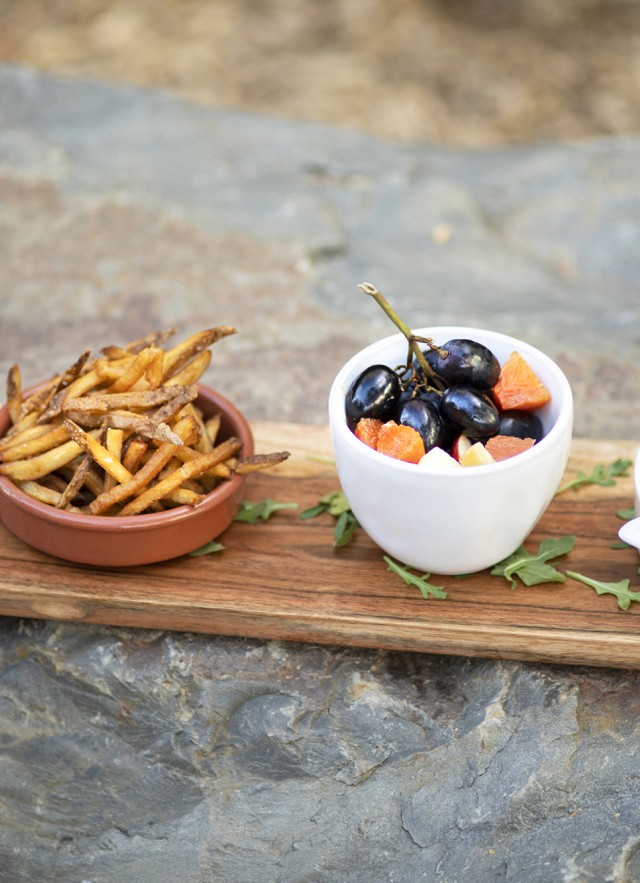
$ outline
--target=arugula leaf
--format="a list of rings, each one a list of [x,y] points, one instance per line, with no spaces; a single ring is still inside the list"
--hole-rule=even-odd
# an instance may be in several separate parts
[[[256,524],[259,520],[266,521],[276,512],[282,509],[288,509],[297,508],[297,503],[279,503],[267,497],[264,501],[257,503],[242,502],[234,519],[234,521]],[[189,553],[190,556],[194,557],[206,555],[212,553],[223,551],[225,547],[218,541],[214,539]]]
[[[562,493],[571,488],[575,489],[582,485],[589,484],[594,484],[602,486],[611,486],[615,484],[615,477],[627,477],[629,468],[633,465],[631,460],[624,458],[620,458],[606,466],[599,464],[594,466],[591,473],[587,475],[583,472],[579,471],[576,477],[558,488],[555,495]]]
[[[328,493],[321,497],[315,506],[307,508],[300,513],[300,518],[307,519],[312,518],[327,512],[337,517],[343,513],[350,510],[349,504],[342,490]]]
[[[440,599],[447,599],[447,594],[443,586],[437,586],[429,583],[430,573],[424,573],[421,577],[414,574],[408,566],[400,564],[384,554],[383,559],[386,563],[389,570],[400,576],[407,585],[417,587],[425,599],[432,597]]]
[[[555,568],[552,560],[567,554],[573,550],[576,542],[576,536],[568,535],[557,539],[548,538],[541,542],[536,553],[531,555],[523,544],[513,553],[494,566],[491,571],[491,575],[504,576],[509,582],[513,590],[517,587],[515,576],[519,577],[523,584],[529,586],[550,582],[565,582],[565,576]]]
[[[285,509],[295,509],[299,505],[296,503],[279,503],[270,498],[267,498],[261,502],[253,503],[243,501],[234,519],[234,521],[256,524],[259,520],[266,521],[277,511]]]
[[[629,591],[630,579],[625,579],[616,583],[610,582],[602,582],[571,571],[567,571],[566,575],[591,587],[599,594],[612,594],[616,596],[618,600],[618,605],[622,610],[627,611],[632,601],[640,603],[640,592],[635,592]]]
[[[356,530],[360,526],[352,512],[349,510],[340,514],[337,519],[334,530],[334,546],[339,547],[347,545],[352,539]]]
[[[225,547],[221,543],[216,540],[213,540],[188,553],[191,557],[203,556],[212,553],[223,551]]]
[[[314,518],[327,512],[336,518],[334,533],[334,546],[339,547],[346,545],[351,541],[357,528],[359,527],[359,523],[351,510],[345,495],[342,491],[336,491],[323,495],[316,505],[303,510],[300,514],[301,519]]]

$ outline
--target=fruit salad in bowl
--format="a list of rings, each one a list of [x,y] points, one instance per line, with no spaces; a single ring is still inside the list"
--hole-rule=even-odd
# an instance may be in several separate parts
[[[484,569],[507,557],[523,542],[551,501],[566,468],[572,435],[573,403],[570,385],[558,365],[538,349],[517,338],[481,328],[451,325],[410,329],[401,322],[373,285],[361,288],[375,297],[402,332],[379,340],[354,355],[338,372],[329,394],[329,418],[337,473],[352,511],[365,531],[386,553],[415,568],[442,574],[460,574]]]

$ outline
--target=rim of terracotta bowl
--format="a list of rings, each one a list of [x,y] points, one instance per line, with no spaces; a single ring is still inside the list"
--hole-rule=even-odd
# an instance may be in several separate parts
[[[486,336],[514,349],[518,349],[525,358],[529,352],[555,377],[560,391],[561,401],[559,412],[552,426],[534,446],[516,456],[485,465],[480,469],[447,470],[447,478],[456,481],[479,481],[496,470],[502,471],[515,470],[530,459],[543,456],[547,449],[559,442],[567,430],[571,431],[573,420],[573,395],[568,379],[556,362],[536,347],[520,339],[504,333],[481,328],[459,325],[423,326],[412,330],[416,335],[434,337],[440,333],[449,339],[453,336],[474,339],[474,335]],[[360,370],[366,367],[364,360],[370,365],[378,364],[377,355],[393,342],[400,344],[407,341],[402,333],[396,333],[377,340],[354,354],[340,369],[331,386],[328,405],[330,424],[339,437],[360,456],[393,470],[412,471],[416,476],[416,465],[387,456],[363,444],[348,427],[345,410],[345,398],[349,385]],[[440,472],[426,466],[420,467],[419,474],[432,475]]]
[[[184,520],[215,507],[233,496],[244,481],[244,476],[236,475],[216,486],[196,507],[182,505],[156,513],[143,513],[138,515],[122,516],[93,515],[63,510],[35,499],[23,491],[7,476],[0,476],[0,494],[6,501],[27,513],[49,523],[66,526],[81,531],[97,531],[111,533],[148,531]],[[237,436],[242,443],[243,456],[251,456],[254,451],[254,441],[249,423],[237,406],[216,390],[203,384],[198,384],[199,396],[210,404],[212,413],[219,409],[229,432],[224,434]],[[9,425],[8,409],[5,404],[0,410],[0,439],[5,435]],[[39,384],[26,391],[26,396],[38,388]]]

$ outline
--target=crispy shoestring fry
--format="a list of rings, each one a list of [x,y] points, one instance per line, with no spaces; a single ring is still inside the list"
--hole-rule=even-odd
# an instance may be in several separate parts
[[[58,507],[62,498],[62,493],[34,481],[17,482],[19,488],[35,499],[53,506]],[[69,506],[67,510],[71,511],[80,512],[80,510],[76,507]]]
[[[71,440],[42,454],[29,458],[9,463],[0,464],[0,473],[16,481],[36,480],[56,471],[71,462],[83,450],[75,441]]]
[[[108,393],[116,393],[125,391],[130,389],[145,375],[153,361],[157,358],[157,354],[162,352],[158,348],[150,346],[141,351],[135,356],[127,369],[108,389]]]
[[[112,428],[139,434],[147,439],[151,439],[178,444],[179,440],[174,431],[167,423],[158,422],[154,419],[129,412],[97,413],[69,411],[65,416],[85,429],[98,427],[104,424]]]
[[[236,328],[229,326],[220,326],[199,332],[191,336],[165,353],[163,373],[165,380],[173,375],[178,371],[198,353],[225,337],[236,333]]]
[[[196,356],[181,369],[166,379],[165,385],[171,387],[177,385],[187,385],[195,383],[199,380],[209,366],[211,359],[211,355],[210,351],[206,350]]]
[[[76,497],[85,483],[89,483],[91,476],[94,475],[93,470],[94,461],[89,454],[85,454],[76,468],[65,488],[60,495],[56,505],[57,508],[64,509],[72,509],[72,502]]]
[[[22,444],[38,438],[46,434],[53,428],[53,424],[44,424],[40,425],[36,425],[17,431],[13,433],[9,433],[0,440],[0,460],[3,459],[3,452]]]
[[[17,424],[20,420],[22,404],[22,387],[20,370],[18,364],[13,364],[9,369],[7,381],[7,408],[12,425]]]
[[[0,460],[4,462],[10,462],[27,458],[47,451],[69,440],[69,434],[63,426],[47,426],[46,424],[42,427],[46,429],[45,433],[39,435],[35,435],[31,438],[9,447],[0,453]]]
[[[276,452],[269,454],[258,454],[239,460],[236,465],[234,471],[239,474],[246,474],[274,466],[284,461],[290,456],[288,452]]]
[[[130,479],[96,497],[89,506],[89,513],[94,514],[103,514],[110,508],[136,494],[143,491],[173,457],[175,452],[180,446],[167,443],[160,446]],[[195,437],[197,429],[192,419],[187,417],[180,421],[176,426],[176,433],[188,443]]]
[[[185,480],[201,474],[218,463],[223,461],[241,447],[241,441],[236,438],[230,438],[220,444],[213,450],[181,466],[173,473],[149,488],[125,506],[120,512],[120,516],[134,515],[143,512],[152,503],[163,498],[169,493],[179,487]]]
[[[144,439],[134,436],[129,441],[122,462],[126,469],[133,473],[137,471],[144,455],[148,449],[148,442]]]
[[[121,346],[105,346],[97,359],[86,350],[71,365],[25,396],[18,364],[12,365],[7,376],[7,410],[10,423],[0,443],[0,475],[5,475],[35,499],[61,509],[104,516],[139,515],[181,505],[195,506],[221,482],[280,462],[289,454],[283,453],[242,458],[241,443],[237,438],[226,438],[220,414],[203,413],[198,401],[198,383],[211,363],[210,346],[236,332],[232,326],[215,326],[193,334],[170,348],[163,346],[176,330],[157,331]]]
[[[146,390],[115,393],[95,393],[90,396],[74,397],[67,397],[62,406],[62,411],[82,411],[106,413],[115,410],[145,409],[161,405],[185,392],[184,387],[176,385],[171,387],[166,386],[155,390]]]
[[[106,430],[106,441],[105,446],[107,451],[119,462],[121,462],[124,437],[124,433],[122,429],[108,427]],[[108,472],[105,472],[104,481],[104,491],[111,489],[117,482],[114,476]]]
[[[34,412],[41,413],[59,386],[59,377],[55,376],[25,398],[23,400],[21,414],[22,412],[21,420],[23,420]]]
[[[127,481],[132,477],[131,473],[122,466],[121,462],[117,459],[95,438],[69,419],[64,419],[63,424],[71,438],[97,462],[108,474],[113,476],[120,483]]]
[[[56,392],[51,399],[48,405],[39,417],[39,422],[47,422],[60,414],[67,396],[77,397],[82,396],[100,384],[101,380],[100,376],[97,371],[93,369],[75,380],[68,386],[61,389]]]

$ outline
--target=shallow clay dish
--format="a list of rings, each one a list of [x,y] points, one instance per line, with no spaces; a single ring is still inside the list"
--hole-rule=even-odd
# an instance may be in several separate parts
[[[188,553],[216,537],[229,526],[238,510],[243,496],[245,476],[236,475],[232,479],[223,481],[196,506],[181,506],[162,512],[120,517],[86,515],[68,512],[38,501],[24,493],[8,478],[0,475],[0,519],[11,532],[30,545],[53,556],[80,563],[108,567],[136,566],[166,560]],[[233,435],[242,441],[242,457],[253,455],[254,445],[250,426],[240,411],[220,393],[201,385],[197,403],[206,418],[218,412],[221,416],[220,441]],[[0,408],[0,438],[10,425],[7,407]]]

